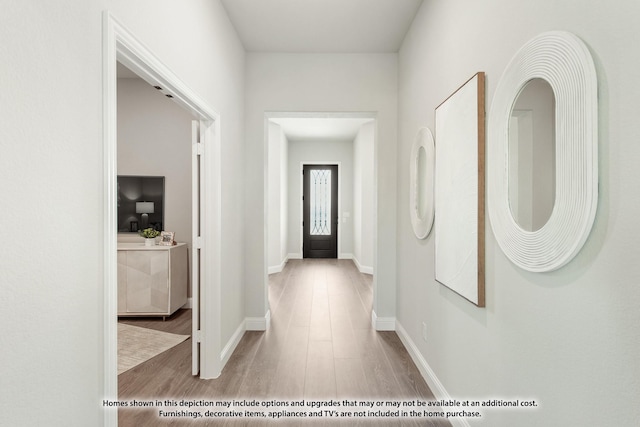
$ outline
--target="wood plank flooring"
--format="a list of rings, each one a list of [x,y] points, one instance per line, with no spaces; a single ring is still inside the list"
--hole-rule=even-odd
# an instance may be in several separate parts
[[[218,400],[242,399],[325,400],[429,400],[435,399],[395,332],[376,332],[371,328],[372,276],[359,273],[351,260],[291,260],[281,273],[269,276],[269,298],[272,318],[269,332],[246,332],[219,378],[214,380],[201,380],[191,376],[191,339],[118,376],[120,401],[138,400],[193,399]],[[192,425],[255,426],[281,424],[294,426],[302,424],[348,426],[385,425],[428,426],[450,426],[448,421],[437,418],[311,420],[293,419],[273,421],[263,421],[256,419],[216,419],[158,418],[156,409],[119,408],[118,417],[120,427],[169,425],[173,426]],[[191,334],[191,310],[181,310],[165,322],[160,319],[120,319],[124,323],[181,334]]]

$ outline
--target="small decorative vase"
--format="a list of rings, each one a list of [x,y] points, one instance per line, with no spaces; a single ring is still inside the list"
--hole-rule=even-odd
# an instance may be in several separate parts
[[[155,246],[155,238],[145,238],[145,246]]]

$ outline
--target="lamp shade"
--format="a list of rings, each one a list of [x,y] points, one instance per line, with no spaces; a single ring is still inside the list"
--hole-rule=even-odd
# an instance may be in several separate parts
[[[141,214],[145,214],[154,213],[154,202],[146,202],[142,201],[144,202],[136,202],[136,213]]]

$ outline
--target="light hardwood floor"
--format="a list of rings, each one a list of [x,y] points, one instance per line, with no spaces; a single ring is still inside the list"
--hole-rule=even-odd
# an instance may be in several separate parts
[[[269,298],[272,316],[270,329],[266,332],[246,332],[218,380],[200,380],[191,376],[191,339],[118,376],[119,400],[192,399],[221,400],[227,399],[366,400],[430,400],[434,397],[397,336],[394,332],[376,332],[371,328],[372,278],[359,272],[350,260],[291,260],[281,273],[269,276]],[[247,426],[272,425],[277,422],[233,419],[219,420],[158,419],[156,410],[122,409],[118,411],[119,426],[194,425],[218,425]],[[280,420],[277,425],[374,425],[451,426],[446,420],[436,418],[372,419],[322,420],[304,421],[300,419]],[[121,322],[181,334],[190,334],[191,310],[181,310],[165,322],[153,319],[126,319]]]

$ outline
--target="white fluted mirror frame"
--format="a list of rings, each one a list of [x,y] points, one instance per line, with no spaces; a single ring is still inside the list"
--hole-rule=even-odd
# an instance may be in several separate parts
[[[517,52],[507,67],[496,89],[489,118],[488,159],[488,209],[493,231],[500,248],[513,263],[526,270],[534,272],[553,271],[568,263],[582,248],[591,230],[596,214],[598,199],[598,119],[597,76],[593,60],[587,47],[578,37],[568,32],[553,31],[541,34],[528,42]],[[534,78],[545,79],[553,89],[556,101],[556,200],[551,216],[543,227],[535,231],[526,231],[519,226],[513,217],[509,202],[509,180],[508,125],[513,105],[523,87]]]
[[[435,158],[434,138],[429,128],[424,127],[419,129],[414,142],[411,148],[410,161],[410,204],[409,208],[413,230],[418,239],[423,239],[427,237],[431,231],[434,218],[434,180]],[[420,180],[419,167],[420,149],[423,149],[425,153],[425,175],[426,179]],[[424,196],[426,205],[424,214],[420,216],[420,208],[419,204],[421,200],[420,196],[421,192]]]

